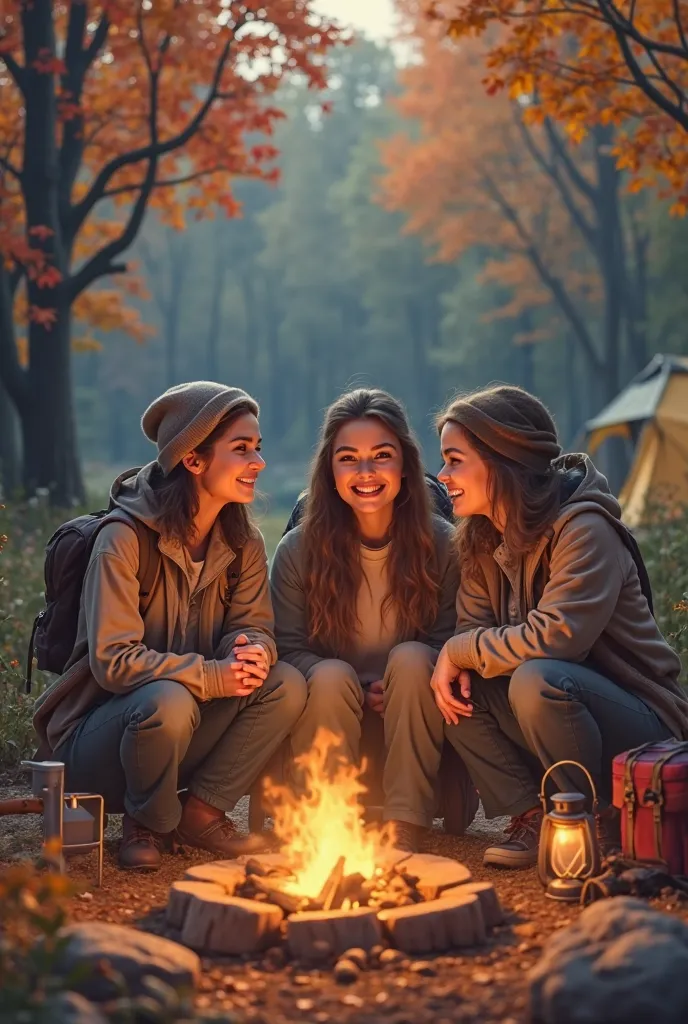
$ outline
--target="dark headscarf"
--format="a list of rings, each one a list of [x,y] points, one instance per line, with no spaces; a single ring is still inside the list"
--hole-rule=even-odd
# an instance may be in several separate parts
[[[466,429],[491,449],[518,464],[538,473],[544,473],[548,471],[553,460],[560,455],[562,450],[557,437],[556,427],[550,414],[541,402],[522,389],[508,385],[498,385],[454,401],[440,419],[439,424],[440,431],[447,422],[453,422]]]

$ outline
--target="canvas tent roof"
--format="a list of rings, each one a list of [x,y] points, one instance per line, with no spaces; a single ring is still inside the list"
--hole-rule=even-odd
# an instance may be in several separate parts
[[[657,355],[601,413],[586,424],[587,446],[592,455],[607,437],[622,436],[635,443],[633,463],[619,496],[625,519],[632,526],[641,521],[648,500],[666,500],[688,503],[688,357]]]
[[[618,396],[595,417],[586,423],[586,433],[590,442],[594,433],[607,428],[648,419],[655,415],[669,379],[673,373],[688,374],[688,357],[665,355],[656,355],[644,370],[636,376]]]

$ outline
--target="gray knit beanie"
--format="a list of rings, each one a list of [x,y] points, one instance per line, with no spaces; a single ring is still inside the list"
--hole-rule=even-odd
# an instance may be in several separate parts
[[[206,439],[225,416],[238,406],[245,405],[256,417],[259,412],[258,404],[243,390],[208,381],[195,381],[174,386],[152,402],[143,415],[141,423],[144,434],[158,446],[157,460],[166,476],[189,453]]]

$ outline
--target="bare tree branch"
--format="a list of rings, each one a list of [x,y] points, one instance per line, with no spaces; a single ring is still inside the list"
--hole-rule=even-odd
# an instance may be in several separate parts
[[[112,178],[121,168],[147,160],[157,160],[162,156],[183,147],[195,134],[207,115],[217,97],[221,79],[230,53],[232,38],[225,43],[218,59],[207,95],[183,130],[163,143],[156,139],[155,144],[149,144],[114,158],[105,165],[95,179],[82,201],[73,207],[70,220],[70,230],[75,234],[98,201],[102,200],[103,193]],[[242,22],[236,27],[241,27]]]
[[[523,242],[525,253],[543,282],[551,292],[557,303],[568,320],[590,363],[596,372],[601,372],[603,367],[586,326],[566,288],[561,280],[549,270],[532,238],[522,222],[515,208],[506,198],[490,175],[483,170],[483,177],[488,193],[499,207],[506,218],[512,225]]]
[[[7,69],[17,86],[24,95],[26,82],[25,84],[26,75],[25,70],[10,53],[4,52],[0,57],[0,62],[4,63]]]
[[[214,167],[174,178],[155,180],[153,187],[156,189],[168,187],[173,187],[189,183],[225,170],[226,169],[219,165]],[[104,197],[111,197],[140,191],[144,184],[144,181],[106,190],[103,194]]]

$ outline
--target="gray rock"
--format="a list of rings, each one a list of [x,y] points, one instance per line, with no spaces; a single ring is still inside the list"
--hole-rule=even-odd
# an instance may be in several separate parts
[[[639,900],[626,896],[595,902],[584,910],[576,923],[556,934],[549,940],[546,952],[530,974],[531,1024],[624,1024],[652,1021],[662,1024],[685,1024],[688,1018],[688,926],[681,920],[655,910]]]
[[[47,999],[41,1008],[40,1022],[47,1024],[107,1024],[107,1018],[101,1013],[100,1009],[83,996],[75,992],[70,991],[56,994]]]
[[[124,926],[100,922],[85,922],[68,926],[60,933],[67,943],[57,962],[56,973],[65,978],[70,977],[69,986],[89,998],[99,1001],[111,999],[122,994],[120,985],[108,975],[114,971],[124,979],[125,994],[135,996],[147,991],[143,980],[147,975],[159,978],[176,990],[189,990],[195,988],[201,969],[199,957],[187,948],[169,940]],[[102,963],[110,965],[103,970]]]

